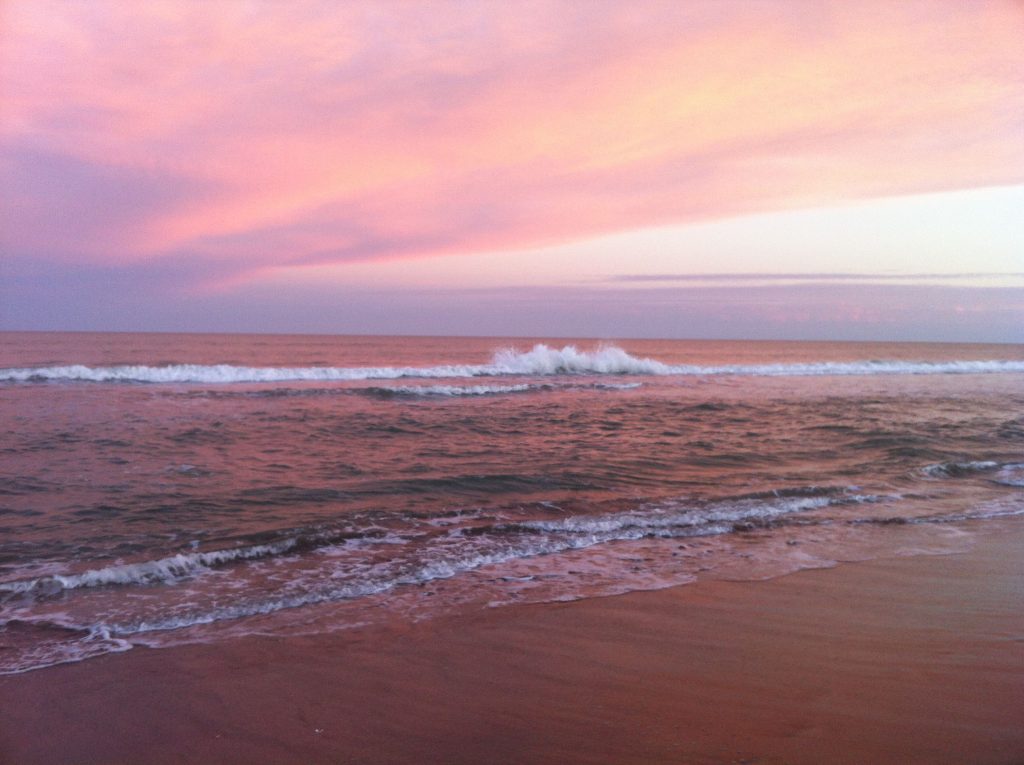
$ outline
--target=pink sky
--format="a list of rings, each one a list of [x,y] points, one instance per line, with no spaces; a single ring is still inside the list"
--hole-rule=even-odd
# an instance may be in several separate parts
[[[297,306],[261,330],[374,331],[339,314],[308,317],[301,303],[332,289],[339,299],[370,291],[405,307],[378,331],[415,331],[433,326],[435,304],[413,299],[417,291],[450,287],[447,311],[466,314],[450,331],[474,331],[473,290],[547,289],[579,292],[579,312],[543,334],[580,334],[611,283],[628,274],[773,273],[1007,273],[1024,271],[1024,229],[986,210],[1014,209],[1024,183],[1024,6],[1017,2],[711,2],[137,3],[6,0],[0,7],[0,250],[7,265],[0,328],[221,329],[228,308],[247,316],[272,294]],[[1019,280],[960,287],[1010,331],[1024,317]],[[874,284],[844,316],[854,335],[867,331],[881,285]],[[951,312],[929,335],[926,315],[876,330],[941,338],[958,320]],[[877,232],[911,215],[914,233],[879,246]],[[808,252],[794,220],[825,230],[824,245]],[[793,317],[807,316],[798,288],[789,290]],[[971,247],[935,256],[952,237]],[[854,210],[852,223],[830,224],[837,210]],[[647,332],[643,324],[625,323],[622,335]],[[901,219],[885,205],[906,197]],[[785,217],[819,209],[825,218]],[[514,319],[496,329],[517,335]],[[636,281],[632,291],[664,288]]]

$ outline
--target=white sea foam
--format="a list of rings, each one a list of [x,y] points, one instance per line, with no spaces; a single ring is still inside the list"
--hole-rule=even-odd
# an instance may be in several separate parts
[[[527,383],[507,385],[416,385],[379,387],[364,389],[370,392],[404,396],[444,397],[485,396],[542,391],[565,390],[628,390],[642,387],[643,383],[635,382],[633,383],[596,383],[588,385],[571,385],[531,384]]]
[[[563,554],[573,562],[563,565],[566,581],[554,581],[544,598],[566,599],[584,596],[574,581],[592,582],[573,553],[613,542],[598,553],[594,565],[600,570],[603,553],[631,566],[618,592],[692,579],[673,562],[671,570],[658,563],[641,563],[630,543],[660,538],[676,539],[713,537],[780,524],[795,529],[894,523],[898,521],[874,515],[856,519],[812,512],[829,506],[896,500],[900,497],[858,494],[853,487],[812,487],[769,495],[750,496],[699,504],[686,499],[661,500],[620,512],[484,525],[472,524],[424,538],[424,545],[411,545],[390,558],[364,559],[349,544],[337,549],[346,555],[288,569],[295,575],[268,590],[246,584],[252,581],[265,582],[256,571],[251,579],[246,567],[232,568],[230,577],[174,581],[184,573],[209,565],[286,551],[291,541],[179,556],[82,574],[80,580],[63,582],[74,587],[167,581],[176,588],[162,593],[159,608],[121,609],[134,601],[118,599],[116,608],[89,613],[79,608],[77,620],[46,615],[45,620],[73,633],[59,634],[30,650],[0,658],[0,674],[27,670],[129,648],[131,644],[166,645],[166,641],[204,639],[208,632],[190,633],[189,628],[235,621],[318,604],[380,596],[401,587],[419,585],[477,572],[486,580],[517,584],[533,580],[536,569],[527,559]],[[1024,509],[1016,498],[946,515],[898,518],[900,524],[939,524],[1020,515]],[[103,594],[93,590],[68,597],[87,598]],[[16,620],[27,624],[30,604]],[[160,571],[169,574],[166,580],[149,576]]]
[[[0,369],[0,381],[13,382],[40,381],[58,381],[222,384],[229,383],[325,382],[412,378],[464,378],[518,375],[534,376],[584,374],[655,376],[835,376],[868,375],[980,374],[1024,372],[1024,360],[948,361],[938,362],[888,361],[813,362],[752,365],[672,365],[652,359],[633,356],[617,346],[604,346],[592,351],[582,351],[571,345],[558,349],[539,343],[528,351],[505,349],[498,351],[489,364],[465,364],[418,367],[254,367],[227,365],[174,364],[163,366],[130,365],[93,367],[79,364],[74,365]]]
[[[857,496],[837,498],[818,496],[781,499],[772,501],[756,500],[741,500],[703,508],[666,506],[610,515],[578,516],[552,520],[522,522],[519,527],[543,532],[589,534],[618,539],[630,539],[642,535],[667,536],[688,536],[687,528],[705,532],[712,528],[714,533],[720,533],[717,529],[731,529],[737,523],[766,521],[792,513],[820,508],[839,502],[857,501]]]
[[[558,349],[539,343],[529,351],[523,352],[511,348],[499,350],[494,356],[490,367],[495,374],[536,375],[580,374],[597,374],[667,375],[672,374],[673,367],[649,358],[638,358],[615,346],[603,346],[593,351],[582,351],[571,345]]]
[[[598,383],[591,387],[601,390],[631,390],[639,388],[643,386],[643,383],[637,382],[632,383]]]
[[[215,566],[234,561],[255,559],[284,553],[296,547],[299,541],[295,538],[289,538],[273,544],[257,545],[204,552],[182,553],[160,559],[128,564],[119,564],[68,575],[52,575],[0,583],[0,592],[17,593],[46,592],[115,585],[145,584],[171,581]]]
[[[921,469],[921,473],[933,478],[941,478],[952,477],[990,471],[1000,467],[999,463],[992,461],[968,461],[964,462],[946,462],[927,465]]]
[[[195,624],[272,612],[284,608],[367,595],[405,584],[421,583],[492,564],[589,547],[613,541],[632,540],[650,536],[679,537],[717,535],[733,531],[736,523],[766,521],[778,516],[850,501],[848,494],[837,497],[816,496],[765,500],[737,500],[699,508],[689,505],[664,504],[605,516],[578,516],[557,520],[501,524],[491,529],[492,533],[463,536],[463,528],[455,528],[441,536],[441,545],[414,569],[391,572],[386,568],[376,569],[368,579],[352,581],[352,571],[344,572],[343,581],[325,591],[316,588],[300,594],[218,609],[218,613],[188,617]],[[109,566],[69,575],[54,575],[0,583],[0,593],[48,595],[63,591],[109,586],[169,583],[223,564],[289,553],[299,545],[299,537],[290,537],[274,543],[203,552],[183,553],[155,560]],[[184,625],[164,619],[150,624],[121,625],[113,629],[116,634],[177,628]]]
[[[367,568],[349,563],[329,574],[321,572],[316,578],[277,595],[135,621],[112,622],[101,625],[112,634],[123,637],[184,628],[268,614],[287,609],[376,595],[405,585],[420,585],[495,565],[594,547],[602,544],[653,537],[680,538],[714,536],[734,532],[738,524],[765,522],[780,516],[852,501],[857,498],[843,494],[834,496],[733,500],[699,508],[685,504],[661,504],[644,509],[605,516],[578,516],[562,520],[515,523],[494,527],[495,534],[464,534],[464,529],[454,529],[437,538],[428,552],[414,562],[403,557]]]
[[[526,392],[542,389],[546,386],[524,384],[515,385],[475,385],[467,386],[445,385],[397,386],[386,388],[377,388],[372,390],[396,395],[409,396],[453,397],[466,396],[484,396]]]
[[[38,624],[28,620],[21,622],[29,628],[36,628],[42,631],[54,630],[67,632],[56,640],[44,640],[31,647],[22,646],[11,654],[0,655],[0,675],[12,675],[68,663],[74,663],[102,655],[127,651],[132,648],[132,644],[126,640],[112,636],[109,630],[103,626],[81,627],[57,617],[51,617]]]
[[[967,521],[993,520],[1024,515],[1024,506],[1019,499],[999,499],[986,502],[972,508],[969,512],[910,517],[899,517],[895,519],[870,519],[874,522],[910,524],[911,525],[957,523]]]
[[[1017,487],[1024,487],[1024,463],[1016,463],[1003,465],[993,478],[995,482],[1006,486]]]
[[[129,365],[105,367],[91,367],[83,365],[0,369],[0,381],[65,381],[171,383],[241,383],[310,382],[330,382],[375,379],[473,377],[487,374],[487,367],[480,365],[455,365],[424,368],[403,367],[251,367],[222,364],[216,365],[176,364],[163,366]]]

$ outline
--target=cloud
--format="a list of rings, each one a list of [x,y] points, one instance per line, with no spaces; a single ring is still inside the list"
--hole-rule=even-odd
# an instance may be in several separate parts
[[[0,190],[17,202],[5,206],[6,247],[66,262],[117,263],[174,257],[176,253],[232,264],[236,276],[268,267],[539,247],[618,231],[753,212],[830,204],[850,199],[1018,182],[1024,178],[1019,51],[1024,22],[1017,3],[864,3],[815,7],[782,3],[408,3],[74,3],[25,1],[8,3],[0,72],[5,114],[0,131]]]
[[[186,287],[230,272],[232,263],[213,265],[201,258],[183,259],[126,266],[59,266],[19,260],[0,280],[0,327],[7,329],[64,329],[137,331],[312,332],[339,334],[395,334],[626,338],[631,337],[784,339],[897,340],[1024,343],[1024,287],[849,282],[781,284],[770,281],[752,285],[707,284],[612,287],[600,286],[504,287],[487,289],[438,289],[396,288],[386,285],[340,288],[328,283],[293,285],[272,283],[239,285],[229,293],[207,293]]]
[[[883,282],[959,281],[972,280],[1000,280],[1024,278],[1024,272],[905,273],[735,273],[704,274],[621,274],[610,277],[607,281],[633,283],[687,282],[705,283],[712,282],[733,283],[742,282],[746,283],[801,282],[829,283],[854,281],[862,283]]]
[[[205,192],[200,183],[165,173],[152,173],[140,168],[113,165],[40,149],[9,145],[0,157],[0,192],[5,200],[0,205],[0,247],[9,258],[15,253],[29,253],[74,261],[94,257],[100,260],[114,260],[127,249],[128,260],[147,217],[176,210]]]

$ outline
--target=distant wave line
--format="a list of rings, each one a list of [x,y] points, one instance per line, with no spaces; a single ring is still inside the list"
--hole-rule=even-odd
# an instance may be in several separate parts
[[[489,364],[460,364],[419,367],[255,367],[224,364],[208,365],[195,364],[94,366],[78,364],[38,367],[0,369],[0,381],[11,382],[55,381],[70,382],[181,383],[227,384],[231,383],[336,382],[382,379],[423,378],[443,379],[512,376],[582,375],[587,374],[648,376],[842,376],[865,375],[978,374],[1024,372],[1024,360],[959,360],[928,362],[922,361],[874,360],[836,362],[827,361],[745,365],[673,365],[649,358],[636,357],[615,346],[603,346],[589,352],[568,345],[560,349],[538,344],[528,351],[505,349],[497,351]]]

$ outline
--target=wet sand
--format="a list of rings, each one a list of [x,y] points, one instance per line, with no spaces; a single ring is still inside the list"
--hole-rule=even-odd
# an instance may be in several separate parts
[[[879,560],[799,573],[764,582],[705,582],[666,590],[570,603],[504,608],[412,625],[288,639],[255,638],[219,645],[133,652],[0,679],[0,761],[7,763],[935,763],[1024,763],[1024,521],[993,522],[969,553]]]

